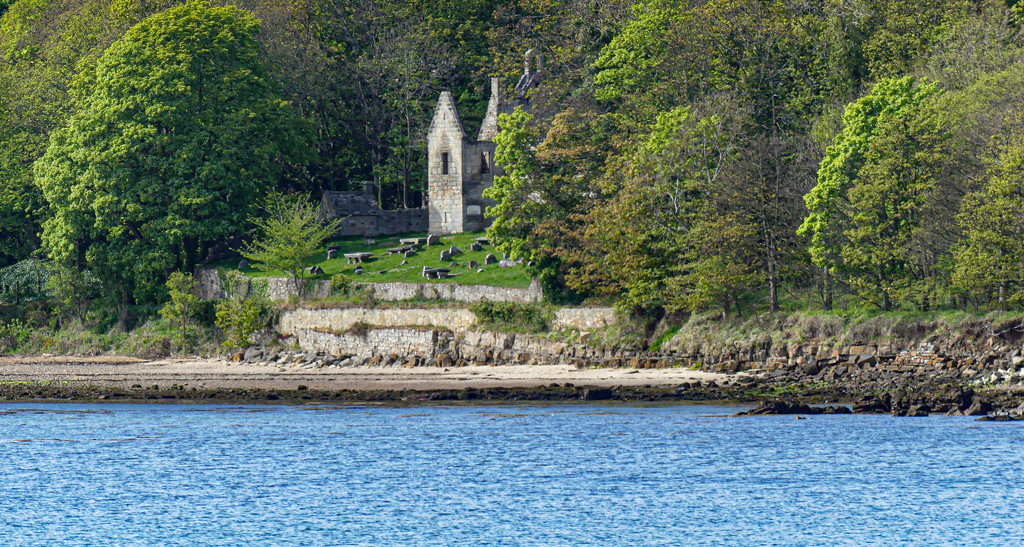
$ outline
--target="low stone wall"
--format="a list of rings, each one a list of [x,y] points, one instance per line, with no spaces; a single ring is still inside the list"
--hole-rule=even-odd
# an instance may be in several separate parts
[[[195,275],[200,298],[207,300],[223,298],[227,297],[218,271],[214,269],[198,269]],[[285,301],[297,294],[292,280],[288,278],[265,277],[263,278],[253,278],[252,283],[266,283],[267,295],[271,300],[280,301]],[[315,298],[324,298],[329,295],[330,285],[329,280],[306,280],[308,296]]]
[[[393,364],[408,362],[429,366],[506,365],[542,365],[559,364],[580,367],[609,367],[659,368],[680,365],[677,361],[636,351],[592,348],[581,345],[572,345],[531,335],[473,330],[460,333],[439,329],[372,328],[364,332],[334,332],[322,329],[299,329],[294,332],[300,346],[305,351],[326,353],[325,362],[337,361],[342,366]]]
[[[333,333],[314,330],[302,329],[296,332],[299,344],[304,350],[322,352],[336,357],[349,358],[370,359],[378,355],[395,355],[403,357],[415,355],[432,355],[437,351],[439,331],[434,330],[397,329],[382,328],[369,330],[364,333]]]
[[[197,282],[199,297],[205,300],[210,300],[222,298],[226,296],[219,276],[217,270],[213,269],[198,269],[195,274],[195,278]]]
[[[372,215],[352,215],[341,219],[339,228],[335,235],[340,237],[349,236],[378,236],[404,234],[428,231],[429,225],[428,213],[426,208],[415,208],[411,209],[385,210],[375,210]]]
[[[291,279],[283,278],[262,278],[268,280],[267,295],[270,299],[276,301],[284,301],[288,300],[293,296],[297,295],[294,284]],[[326,298],[330,293],[330,282],[327,280],[306,280],[308,298]]]
[[[575,329],[581,331],[588,331],[615,325],[618,321],[618,317],[614,308],[608,307],[566,307],[555,311],[555,319],[551,326],[553,330]]]
[[[401,309],[379,308],[349,308],[345,309],[322,309],[316,310],[302,309],[287,311],[281,314],[277,329],[280,334],[293,335],[302,330],[315,330],[341,332],[351,329],[357,325],[364,325],[393,328],[430,326],[461,333],[467,331],[477,323],[477,317],[472,311],[460,308],[423,308]]]
[[[359,283],[360,286],[372,289],[374,299],[384,301],[401,301],[413,299],[436,300],[443,300],[472,303],[481,301],[530,303],[542,301],[543,291],[538,280],[534,279],[528,288],[524,289],[497,287],[481,285],[461,285],[457,283],[404,283],[400,282],[384,283]]]
[[[357,278],[356,285],[371,290],[374,299],[381,301],[401,301],[413,299],[453,301],[471,303],[483,301],[532,303],[543,301],[543,291],[538,280],[533,280],[528,288],[524,289],[497,287],[482,285],[462,285],[455,283],[359,283]],[[207,300],[226,297],[219,274],[213,269],[199,269],[196,274],[200,297]],[[269,299],[277,301],[286,301],[298,293],[289,278],[255,278],[267,284],[267,292]],[[324,298],[330,295],[330,280],[307,280],[308,296],[315,298]]]

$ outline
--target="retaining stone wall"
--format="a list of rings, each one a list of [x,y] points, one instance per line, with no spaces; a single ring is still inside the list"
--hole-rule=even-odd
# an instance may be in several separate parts
[[[211,269],[198,269],[195,275],[197,281],[199,297],[206,300],[223,298],[227,296],[217,270]],[[271,277],[267,278],[256,278],[256,282],[267,282],[267,295],[271,300],[284,301],[297,293],[291,279],[285,278]],[[329,280],[307,280],[308,296],[315,298],[324,298],[329,295],[330,285]]]
[[[343,333],[332,333],[306,329],[301,329],[296,332],[300,347],[308,351],[318,351],[337,356],[353,356],[363,359],[369,359],[376,355],[387,355],[396,354],[400,356],[417,355],[431,355],[435,353],[438,343],[439,330],[423,330],[382,328],[370,330],[363,334]]]
[[[372,289],[374,298],[383,301],[400,301],[412,299],[439,300],[446,300],[471,303],[483,301],[528,303],[541,301],[544,293],[538,280],[533,280],[528,288],[524,289],[497,287],[481,285],[461,285],[457,283],[360,283],[361,286]]]
[[[613,307],[566,307],[556,311],[554,321],[551,326],[553,330],[575,329],[581,331],[588,331],[610,326],[618,322],[618,317]]]
[[[432,326],[457,332],[466,332],[477,323],[477,316],[468,309],[448,308],[431,309],[427,308],[395,309],[348,308],[313,310],[303,309],[288,311],[281,314],[277,329],[281,334],[294,335],[300,330],[345,331],[358,324],[364,324],[379,327],[395,327]]]

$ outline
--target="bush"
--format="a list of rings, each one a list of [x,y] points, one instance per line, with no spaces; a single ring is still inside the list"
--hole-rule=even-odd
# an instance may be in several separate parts
[[[472,305],[468,308],[475,313],[481,322],[491,327],[518,332],[532,332],[537,333],[549,330],[549,324],[553,317],[549,310],[538,304],[529,304],[513,302],[491,302],[486,300]]]
[[[220,301],[216,306],[216,325],[228,334],[224,345],[229,348],[242,348],[250,345],[252,335],[268,324],[270,319],[268,315],[270,308],[268,301],[260,299],[232,300]]]
[[[31,338],[33,328],[16,319],[6,323],[0,323],[0,353],[11,353],[19,351],[19,349],[27,344]]]
[[[337,273],[330,278],[330,296],[346,296],[351,288],[351,280],[343,274]]]

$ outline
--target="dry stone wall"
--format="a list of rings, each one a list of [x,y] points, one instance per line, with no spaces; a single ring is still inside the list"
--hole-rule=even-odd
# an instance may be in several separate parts
[[[618,318],[614,308],[608,307],[567,307],[558,309],[555,313],[555,319],[551,326],[555,330],[575,329],[581,331],[588,331],[607,327],[617,323]]]
[[[436,300],[445,300],[470,303],[485,301],[500,302],[516,302],[523,303],[540,302],[543,298],[543,291],[538,280],[533,280],[528,288],[523,289],[475,285],[462,285],[455,283],[364,283],[360,285],[373,291],[373,298],[383,301],[400,301],[413,299]]]
[[[227,297],[220,275],[216,269],[200,269],[195,273],[200,299],[211,300]],[[252,284],[265,283],[267,297],[275,301],[286,301],[292,296],[297,294],[294,284],[290,278],[267,277],[263,278],[254,278]],[[330,285],[329,280],[307,280],[306,283],[308,296],[314,298],[324,298],[329,295]]]
[[[430,329],[426,330],[381,328],[369,330],[363,333],[335,333],[306,329],[300,329],[295,333],[300,346],[303,350],[322,352],[336,357],[347,358],[370,359],[379,355],[395,355],[403,357],[417,355],[433,355],[438,347],[439,331]]]
[[[339,237],[350,236],[378,236],[424,232],[428,230],[428,210],[424,208],[412,208],[410,209],[384,210],[375,210],[372,215],[351,215],[340,219],[339,228],[335,235]]]
[[[532,303],[543,301],[543,291],[539,282],[535,278],[528,288],[523,289],[477,285],[462,285],[455,283],[357,283],[359,286],[370,290],[374,299],[381,301],[401,301],[414,299],[451,301],[471,303],[484,301]],[[226,297],[219,274],[214,269],[200,269],[196,274],[200,297],[204,299],[214,299]],[[259,278],[261,282],[267,282],[267,296],[276,301],[286,301],[296,294],[295,287],[289,278]],[[307,285],[308,296],[315,298],[326,298],[330,292],[330,282],[326,280],[308,280]]]
[[[402,309],[376,308],[349,308],[316,310],[302,309],[287,311],[281,314],[277,330],[280,334],[293,335],[302,330],[346,331],[360,325],[379,327],[423,327],[432,326],[456,332],[466,332],[477,323],[477,316],[470,310],[458,308],[424,308]]]

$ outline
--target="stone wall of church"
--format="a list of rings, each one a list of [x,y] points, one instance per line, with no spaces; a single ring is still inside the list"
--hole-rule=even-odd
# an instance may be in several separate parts
[[[428,190],[429,232],[440,235],[464,232],[463,217],[464,204],[462,192],[462,181],[466,159],[464,146],[465,136],[452,100],[449,93],[444,91],[428,137]]]

